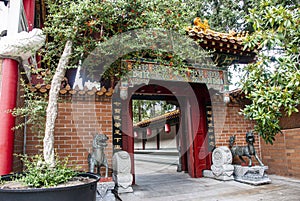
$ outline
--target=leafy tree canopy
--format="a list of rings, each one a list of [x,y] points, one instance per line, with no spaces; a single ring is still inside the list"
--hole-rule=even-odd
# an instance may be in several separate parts
[[[246,68],[247,74],[242,82],[244,91],[246,95],[252,102],[251,104],[246,106],[243,112],[246,117],[256,122],[255,129],[266,142],[272,143],[275,139],[275,135],[281,131],[279,124],[280,117],[284,115],[289,116],[294,112],[298,112],[297,106],[299,105],[300,95],[299,47],[300,39],[300,11],[296,3],[289,1],[278,1],[264,0],[257,6],[250,10],[250,14],[248,20],[253,26],[255,32],[246,40],[246,47],[254,48],[255,46],[259,46],[261,52],[256,63],[250,65]]]
[[[73,44],[72,65],[77,66],[79,60],[83,59],[87,56],[96,48],[99,43],[109,40],[113,36],[131,30],[153,28],[160,28],[185,34],[185,27],[189,26],[191,22],[197,15],[197,9],[201,3],[195,0],[186,1],[176,0],[169,0],[165,1],[159,0],[136,0],[132,1],[124,0],[113,1],[89,0],[73,1],[75,0],[48,0],[48,13],[46,25],[44,31],[49,37],[49,42],[47,43],[46,58],[49,67],[55,70],[57,63],[57,58],[62,52],[66,41],[70,40]]]
[[[214,29],[218,31],[225,31],[234,30],[238,32],[241,31],[248,31],[253,32],[254,30],[251,22],[247,21],[247,17],[250,13],[250,9],[254,9],[259,7],[262,0],[206,0],[202,0],[201,3],[197,9],[197,13],[198,17],[205,18],[209,20],[210,26]],[[274,5],[279,4],[285,7],[292,7],[297,5],[298,0],[274,0],[273,3]]]

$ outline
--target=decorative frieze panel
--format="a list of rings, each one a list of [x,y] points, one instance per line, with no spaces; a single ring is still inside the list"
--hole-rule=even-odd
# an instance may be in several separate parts
[[[190,67],[186,67],[180,70],[176,73],[173,71],[171,66],[161,64],[153,62],[146,62],[148,61],[139,62],[132,60],[124,60],[123,65],[129,69],[128,76],[128,86],[131,87],[137,84],[145,83],[146,85],[150,79],[154,80],[175,81],[182,81],[196,83],[204,83],[208,85],[214,86],[218,86],[218,89],[222,86],[227,84],[227,71],[215,68],[206,68]]]

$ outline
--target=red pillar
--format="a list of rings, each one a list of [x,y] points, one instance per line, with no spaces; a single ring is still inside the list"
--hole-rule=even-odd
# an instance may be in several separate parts
[[[35,0],[23,0],[23,2],[25,13],[27,19],[29,31],[31,31],[33,29],[34,25],[35,5]]]
[[[17,95],[18,73],[18,62],[14,60],[10,59],[4,59],[2,65],[2,78],[0,104],[0,163],[0,175],[8,174],[12,171],[13,159],[14,132],[12,129],[15,125],[15,119],[12,114],[6,111],[15,108],[16,104]]]

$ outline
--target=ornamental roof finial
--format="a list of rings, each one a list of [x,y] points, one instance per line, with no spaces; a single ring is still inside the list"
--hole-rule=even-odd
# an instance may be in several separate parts
[[[208,20],[204,19],[203,23],[199,17],[196,17],[194,20],[194,25],[199,29],[200,29],[205,32],[210,29],[210,27],[208,23]]]

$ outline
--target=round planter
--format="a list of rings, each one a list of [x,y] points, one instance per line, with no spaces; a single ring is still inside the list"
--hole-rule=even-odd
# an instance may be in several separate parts
[[[82,173],[78,175],[82,177],[88,177],[96,180],[89,183],[74,186],[62,187],[44,188],[24,189],[0,189],[0,201],[58,201],[96,201],[96,197],[97,183],[100,179],[100,176],[95,174],[89,173]],[[0,177],[4,180],[10,180],[15,175],[7,175]]]

